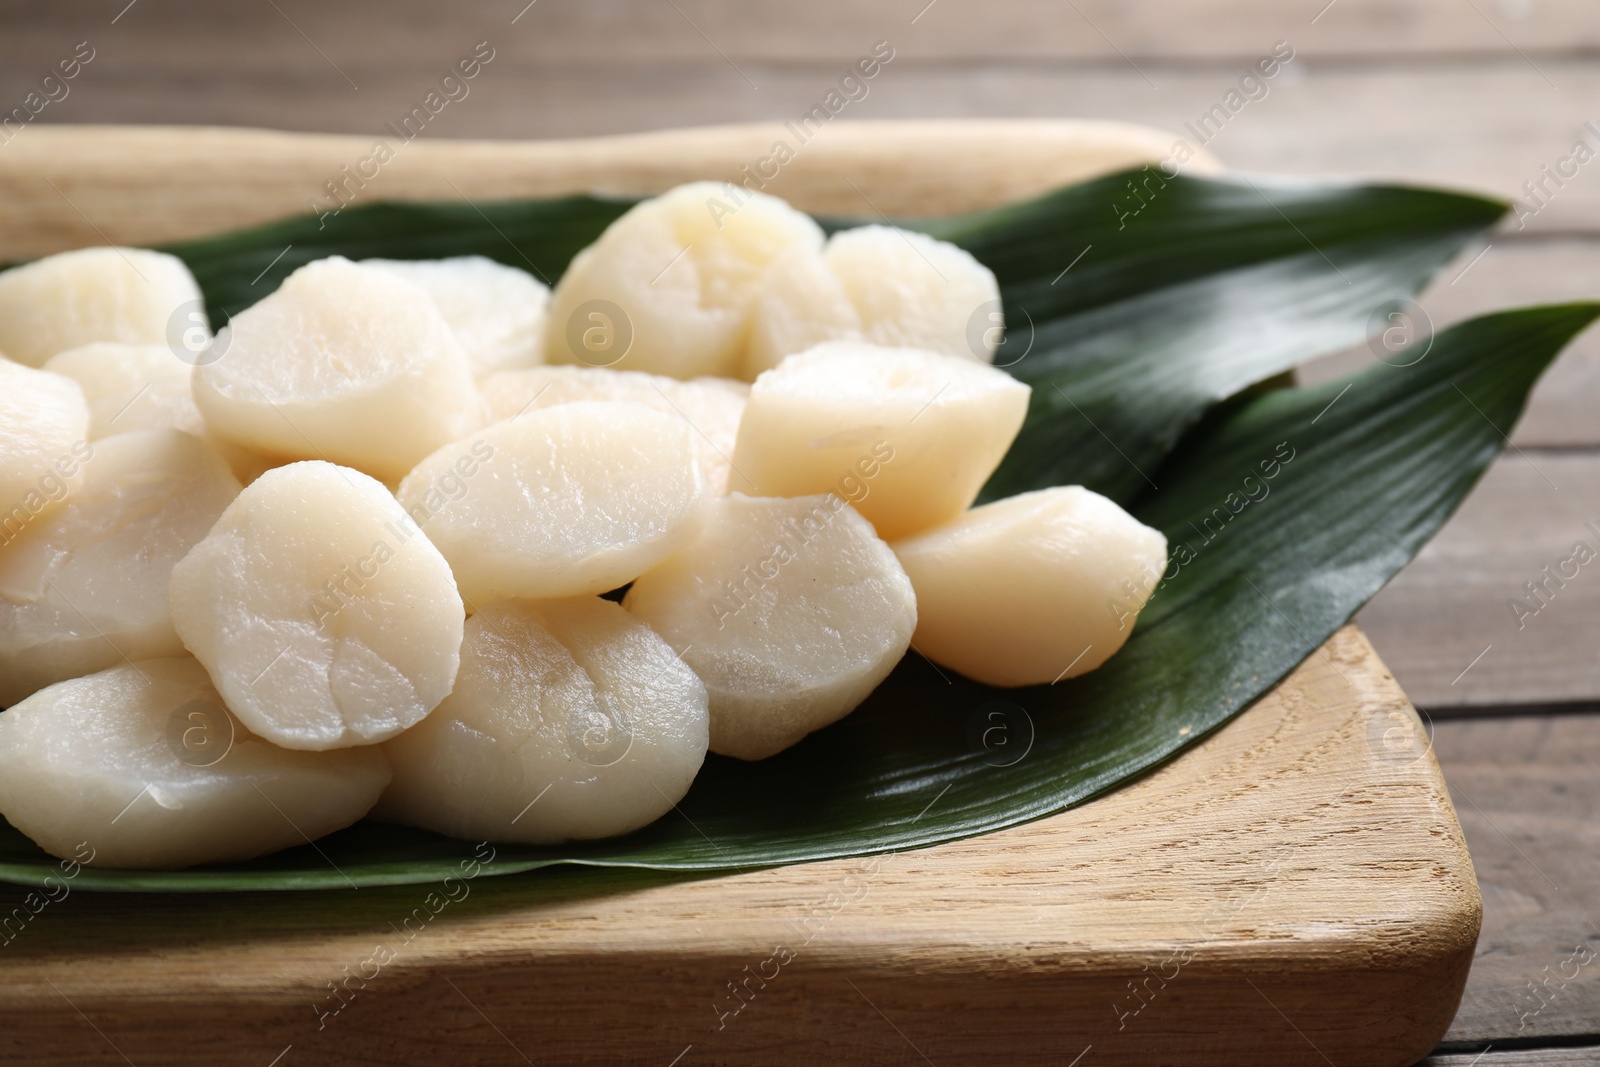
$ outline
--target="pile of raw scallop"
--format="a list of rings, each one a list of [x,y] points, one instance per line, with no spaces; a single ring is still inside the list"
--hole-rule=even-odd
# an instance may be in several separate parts
[[[779,199],[751,193],[728,214],[722,186],[693,184],[637,204],[575,258],[553,291],[530,273],[480,257],[424,261],[322,259],[305,264],[211,336],[196,280],[175,256],[110,246],[58,254],[0,273],[0,708],[0,814],[48,852],[114,867],[165,868],[243,860],[312,841],[366,817],[474,840],[544,843],[622,835],[662,817],[687,793],[708,752],[749,761],[771,757],[852,712],[911,649],[941,668],[995,686],[1047,685],[1095,669],[1119,649],[1166,565],[1166,540],[1108,499],[1077,486],[1048,489],[972,507],[1024,422],[1030,389],[993,364],[1000,302],[994,275],[963,250],[919,233],[872,225],[832,234]]]

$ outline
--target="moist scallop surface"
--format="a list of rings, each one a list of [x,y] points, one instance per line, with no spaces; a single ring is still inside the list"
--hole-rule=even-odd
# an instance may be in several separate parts
[[[749,384],[735,379],[706,377],[682,380],[640,372],[577,366],[546,366],[492,374],[481,382],[486,414],[491,423],[519,417],[535,409],[582,401],[631,401],[683,420],[693,430],[708,496],[722,496],[732,489],[748,490],[730,466],[739,424],[749,392]]]
[[[918,617],[912,586],[889,547],[875,535],[870,525],[837,495],[776,499],[734,495],[708,502],[703,530],[687,547],[631,584],[623,605],[667,640],[703,680],[710,695],[711,751],[744,759],[760,759],[774,754],[849,713],[887,676],[906,650]]]
[[[626,402],[577,402],[533,411],[491,426],[428,457],[402,483],[397,494],[402,505],[449,561],[464,597],[472,608],[506,597],[538,599],[602,593],[622,586],[686,543],[697,527],[705,489],[693,430],[682,418]]]
[[[173,621],[185,647],[205,666],[230,710],[254,733],[285,748],[321,750],[379,743],[421,720],[449,693],[456,677],[465,613],[449,566],[382,484],[354,470],[311,460],[274,468],[245,489],[172,572],[169,594]]]
[[[1093,671],[1118,651],[1131,635],[1136,618],[1161,580],[1167,564],[1165,535],[1137,521],[1112,500],[1082,487],[1071,485],[1025,493],[976,508],[944,526],[892,545],[916,591],[920,618],[913,641],[922,654],[977,681],[1007,687],[1047,684]]]
[[[323,753],[292,752],[256,738],[224,708],[203,667],[187,656],[138,661],[53,685],[0,714],[0,814],[51,854],[103,867],[166,868],[244,860],[307,842],[354,823],[370,809],[391,777],[387,761],[378,747]]]
[[[732,466],[764,496],[792,496],[830,491],[844,493],[887,540],[905,536],[952,519],[970,505],[1015,438],[1027,411],[1030,389],[1002,371],[971,360],[961,360],[913,349],[886,348],[859,342],[830,342],[793,356],[755,380],[741,421]]]
[[[405,260],[367,259],[359,261],[363,266],[376,267],[421,287],[427,292],[456,335],[477,376],[542,364],[544,324],[550,294],[547,286],[527,272],[481,256],[464,256],[435,260]]]
[[[59,504],[81,480],[82,461],[89,455],[90,410],[80,387],[70,378],[26,366],[0,357],[0,547],[9,543],[42,514]]]
[[[175,430],[150,430],[118,435],[95,442],[83,465],[83,482],[61,505],[32,522],[0,550],[0,707],[12,703],[46,685],[137,659],[175,655],[183,651],[169,609],[168,588],[173,567],[201,540],[240,492],[240,485],[217,454],[198,438]]]
[[[184,262],[172,255],[138,248],[93,247],[56,254],[0,272],[0,350],[16,361],[38,367],[57,353],[90,343],[167,344],[172,333],[198,329],[208,336],[200,289]]]
[[[432,451],[468,433],[481,423],[481,409],[470,362],[451,328],[424,289],[379,267],[365,266],[336,256],[308,263],[291,274],[275,292],[234,316],[218,336],[209,356],[196,366],[193,384],[195,401],[213,430],[252,450],[289,459],[323,459],[394,482]]]
[[[634,206],[574,259],[554,289],[546,330],[546,355],[548,362],[609,366],[682,378],[737,375],[742,367],[744,349],[763,274],[770,263],[795,245],[821,248],[823,233],[814,221],[777,198],[740,189],[730,201],[730,186],[704,181],[681,186]]]
[[[707,745],[707,697],[704,685],[660,637],[616,605],[594,597],[539,601],[504,601],[486,606],[468,621],[460,677],[453,693],[427,719],[385,745],[396,772],[375,816],[468,839],[546,843],[611,836],[644,826],[672,809],[687,791],[703,761]]]

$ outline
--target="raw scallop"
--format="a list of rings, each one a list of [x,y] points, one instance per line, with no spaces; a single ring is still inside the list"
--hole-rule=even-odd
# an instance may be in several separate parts
[[[701,533],[688,547],[634,582],[623,604],[669,642],[703,680],[710,695],[711,751],[750,760],[771,756],[852,711],[885,678],[905,652],[918,618],[912,586],[892,553],[865,520],[836,495],[775,499],[735,495],[709,502]]]
[[[920,619],[913,640],[922,654],[979,682],[1000,686],[1047,684],[1094,670],[1121,648],[1166,568],[1166,539],[1162,533],[1140,523],[1112,501],[1080,486],[1032,491],[976,508],[949,524],[893,545],[916,591]]]
[[[182,653],[169,609],[168,584],[173,567],[204,536],[241,488],[218,455],[196,437],[169,429],[118,435],[95,443],[84,467],[83,485],[59,507],[36,521],[0,551],[0,706],[11,704],[44,686],[134,660]]]
[[[863,340],[883,346],[917,348],[992,364],[1004,323],[995,275],[963,249],[917,232],[877,225],[837,232],[821,250],[798,246],[774,263],[764,277],[752,325],[744,376],[751,378],[778,365],[785,357],[826,341]]]
[[[51,854],[96,866],[156,869],[244,860],[308,842],[356,822],[371,808],[391,776],[383,752],[377,748],[330,753],[295,752],[273,746],[254,736],[224,708],[204,669],[190,657],[145,660],[53,685],[0,715],[0,814]]]
[[[617,606],[596,597],[537,602],[504,601],[483,608],[468,621],[459,680],[452,695],[427,719],[385,745],[396,774],[376,813],[377,817],[471,839],[541,843],[612,836],[646,825],[667,812],[686,793],[704,758],[707,744],[707,696],[702,683],[663,640]]]
[[[693,430],[683,419],[631,403],[579,402],[535,410],[494,425],[427,458],[402,482],[397,497],[449,562],[465,600],[474,608],[507,596],[534,599],[601,593],[620,587],[682,546],[694,534],[704,493]]]
[[[82,464],[92,451],[88,443],[90,414],[82,391],[70,378],[37,370],[0,357],[0,549],[60,502],[82,481]]]
[[[287,748],[321,750],[381,742],[419,721],[449,693],[457,671],[464,613],[448,564],[379,482],[351,469],[312,460],[269,470],[239,495],[207,534],[171,572],[171,615],[185,646],[204,664],[229,707],[255,734]]]
[[[91,414],[89,436],[92,441],[117,434],[152,429],[176,429],[201,437],[223,457],[240,481],[247,484],[273,464],[272,460],[211,432],[194,401],[191,387],[192,365],[175,357],[168,347],[100,342],[59,353],[47,362],[44,369],[73,378],[83,390]]]
[[[777,198],[708,181],[679,187],[633,207],[574,259],[554,289],[546,335],[546,358],[553,363],[579,363],[689,378],[705,375],[731,376],[739,372],[762,275],[771,262],[794,245],[820,248],[823,234],[815,222]]]
[[[0,349],[13,359],[36,368],[57,353],[94,342],[117,342],[129,344],[169,344],[169,334],[182,337],[184,331],[196,332],[202,341],[209,338],[199,288],[185,264],[173,255],[135,248],[97,247],[56,254],[0,273]]]
[[[753,317],[743,376],[753,381],[759,374],[777,366],[787,357],[828,341],[863,341],[862,320],[840,278],[830,269],[821,251],[809,246],[796,246],[777,259],[766,271]]]
[[[831,342],[791,357],[755,381],[740,424],[732,465],[764,496],[794,496],[832,491],[844,496],[889,540],[951,520],[970,505],[1015,438],[1026,413],[1030,389],[1002,371],[970,360],[959,360],[911,349],[888,349],[857,342]]]
[[[473,430],[482,418],[470,364],[448,323],[422,288],[377,267],[360,265],[336,256],[299,267],[273,294],[235,316],[216,338],[216,357],[197,365],[193,384],[196,403],[215,431],[254,451],[294,459],[319,459],[356,468],[385,480],[397,480],[426,455]]]
[[[722,496],[732,489],[748,489],[729,466],[749,388],[748,384],[734,379],[705,377],[685,381],[641,372],[577,366],[549,366],[494,374],[481,382],[487,418],[492,422],[513,418],[535,409],[586,400],[632,401],[684,419],[695,432],[708,496]]]
[[[363,265],[377,267],[420,286],[428,293],[456,335],[477,376],[542,364],[545,316],[550,294],[548,287],[526,272],[481,256],[464,256],[437,260],[403,260],[369,259],[360,261]]]

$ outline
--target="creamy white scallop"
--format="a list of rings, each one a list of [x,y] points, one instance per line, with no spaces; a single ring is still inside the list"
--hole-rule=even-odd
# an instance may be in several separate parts
[[[503,370],[535,366],[543,362],[544,323],[550,295],[548,287],[528,272],[476,255],[433,260],[365,259],[362,265],[379,268],[413,283],[425,290],[448,322],[478,377]]]
[[[751,318],[766,266],[795,244],[820,248],[823,234],[815,222],[777,198],[742,190],[736,204],[728,202],[728,187],[710,181],[681,186],[632,208],[574,259],[554,289],[546,331],[546,352],[549,362],[610,366],[686,378],[708,375],[734,376],[740,372]]]
[[[49,853],[100,867],[165,868],[244,860],[305,843],[354,823],[369,810],[390,778],[386,757],[377,747],[321,754],[289,751],[260,740],[227,711],[203,668],[190,657],[147,659],[50,686],[0,715],[0,814]]]
[[[702,531],[687,547],[632,583],[623,605],[665,638],[702,679],[710,695],[711,751],[746,759],[769,757],[849,713],[889,674],[908,646],[918,615],[912,586],[891,550],[839,495],[783,499],[734,495],[709,502]]]
[[[971,360],[958,360],[918,350],[884,348],[859,342],[830,342],[789,358],[755,380],[741,420],[732,465],[764,496],[793,496],[830,491],[842,493],[889,540],[948,521],[970,505],[1013,441],[1025,417],[1030,389],[1002,371]]]
[[[863,340],[883,346],[916,348],[991,363],[1001,336],[1002,313],[997,282],[992,272],[962,248],[917,232],[875,225],[837,232],[821,250],[797,247],[773,264],[764,276],[752,324],[744,374],[751,379],[791,355],[828,340]]]
[[[682,419],[632,403],[577,402],[533,411],[489,427],[430,456],[402,481],[398,500],[449,561],[464,597],[473,608],[504,597],[545,598],[600,593],[622,586],[687,542],[696,529],[704,492],[693,429]]]
[[[33,522],[0,550],[0,707],[50,684],[135,659],[175,655],[183,652],[169,611],[168,585],[173,568],[206,534],[241,489],[222,459],[198,438],[173,430],[148,430],[95,441],[83,467],[83,483],[62,505]]]
[[[209,336],[198,286],[185,264],[173,255],[136,248],[96,247],[55,254],[0,273],[0,350],[16,361],[37,367],[59,352],[91,343],[169,344],[169,333],[180,338],[184,330],[194,331],[202,342]]]
[[[1167,566],[1165,535],[1139,522],[1109,498],[1074,485],[1029,492],[976,508],[946,525],[892,545],[916,591],[919,614],[914,642],[922,654],[975,680],[997,686],[1039,685],[1077,676],[1097,668],[1122,647]]]
[[[194,401],[191,386],[192,366],[164,345],[134,345],[100,342],[58,353],[45,364],[45,369],[72,378],[82,389],[90,410],[89,439],[96,440],[117,434],[153,429],[177,429],[202,438],[222,456],[241,482],[248,483],[273,464],[272,460],[211,431]]]
[[[739,424],[749,391],[748,384],[735,379],[708,377],[682,380],[639,372],[576,366],[548,366],[493,374],[481,382],[486,416],[491,423],[517,417],[537,409],[580,401],[631,401],[683,419],[694,432],[708,496],[721,496],[732,490],[748,490],[730,466]]]
[[[69,378],[25,366],[0,357],[0,548],[12,541],[37,519],[64,500],[82,479],[82,464],[92,450],[88,443],[90,412],[81,389]]]
[[[616,605],[595,597],[533,602],[505,600],[482,608],[467,624],[460,677],[453,693],[426,720],[384,745],[396,770],[376,816],[469,839],[545,843],[612,836],[646,825],[667,812],[686,793],[703,761],[707,745],[707,695],[701,682],[660,637]]]
[[[423,288],[383,270],[336,256],[306,264],[287,277],[277,291],[234,316],[215,341],[215,355],[197,365],[193,383],[196,404],[215,431],[252,450],[293,459],[321,459],[361,470],[383,480],[397,480],[426,455],[475,428],[482,419],[471,364],[448,323]]]
[[[458,666],[464,611],[448,564],[380,483],[352,469],[312,460],[265,472],[224,511],[212,529],[171,571],[171,615],[184,645],[205,666],[230,709],[257,735],[287,748],[322,750],[381,742],[421,720],[450,692]]]

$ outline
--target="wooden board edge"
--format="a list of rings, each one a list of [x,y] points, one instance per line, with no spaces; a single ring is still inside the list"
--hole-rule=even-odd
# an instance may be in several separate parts
[[[1158,800],[1218,748],[1271,741],[1265,719],[1294,719],[1298,700],[1325,706],[1330,693],[1356,697],[1338,723],[1318,727],[1331,743],[1380,763],[1349,800],[1355,805],[1400,791],[1422,830],[1411,838],[1427,855],[1376,857],[1381,864],[1417,862],[1434,872],[1417,883],[1439,891],[1332,926],[1316,916],[1251,930],[1267,918],[1246,913],[1121,1027],[1111,1026],[1137,1002],[1126,987],[1172,959],[1169,940],[1129,938],[1112,948],[1074,956],[1071,932],[1047,927],[1017,931],[1013,943],[884,935],[844,922],[771,980],[746,984],[749,1004],[723,1018],[741,1000],[724,989],[769,965],[774,926],[756,913],[835,888],[851,863],[836,861],[686,883],[657,879],[614,900],[575,894],[553,906],[506,903],[440,927],[365,987],[321,1029],[317,1012],[340,1002],[295,967],[331,982],[371,957],[366,941],[387,936],[370,921],[416,891],[371,892],[324,912],[300,893],[155,901],[99,896],[81,906],[105,908],[111,944],[29,944],[0,984],[0,1045],[35,1063],[76,1063],[99,1038],[83,1021],[90,1018],[138,1063],[172,1044],[175,1026],[200,1039],[195,1055],[171,1062],[251,1064],[294,1043],[298,1062],[520,1063],[511,1047],[482,1025],[488,1017],[542,1063],[667,1062],[687,1044],[702,1050],[693,1063],[870,1063],[905,1058],[905,1045],[883,1020],[891,1017],[936,1062],[1060,1063],[1093,1044],[1096,1064],[1149,1064],[1188,1050],[1192,1062],[1256,1065],[1333,1061],[1399,1067],[1425,1055],[1449,1027],[1472,960],[1482,906],[1463,837],[1418,718],[1362,634],[1351,625],[1236,722],[1145,779],[1071,812],[998,834],[905,854],[882,888],[933,909],[948,907],[952,884],[942,858],[982,856],[1005,845],[1044,876],[1071,857],[1049,854],[1052,838],[1064,829]],[[685,901],[733,932],[689,931],[681,917]],[[634,923],[659,912],[660,930],[603,930],[619,907]],[[1246,749],[1208,772],[1237,779],[1259,755]],[[1372,745],[1373,725],[1398,730],[1392,766]],[[743,883],[746,902],[723,916],[704,905]],[[114,927],[143,914],[155,925],[151,940]],[[485,894],[511,902],[516,880],[498,878]],[[1359,872],[1335,869],[1325,876],[1359,883]],[[209,941],[185,946],[191,931],[208,928]],[[251,1040],[222,1048],[230,1031]]]
[[[542,141],[404,140],[388,131],[372,137],[209,127],[40,126],[6,147],[0,162],[0,262],[95,244],[154,245],[219,233],[299,214],[337,212],[344,205],[391,200],[532,199],[590,192],[643,196],[700,178],[749,183],[817,214],[911,217],[953,214],[1012,202],[1118,170],[1156,163],[1167,155],[1175,138],[1161,131],[1119,122],[1017,119],[842,122],[819,130],[803,143],[794,128],[776,123],[738,124],[571,140]],[[1203,152],[1185,165],[1191,173],[1215,173],[1220,165]],[[771,162],[779,140],[794,148],[791,163]],[[380,162],[380,143],[391,155]]]

